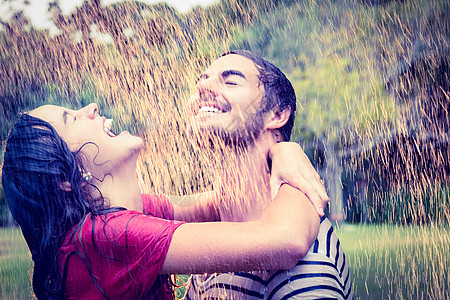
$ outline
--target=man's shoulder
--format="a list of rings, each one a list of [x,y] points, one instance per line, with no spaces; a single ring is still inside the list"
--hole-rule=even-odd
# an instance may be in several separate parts
[[[338,237],[332,224],[328,218],[322,216],[318,234],[316,239],[309,250],[308,254],[312,254],[312,253],[320,255],[325,255],[325,256],[333,259],[342,252],[342,248]]]

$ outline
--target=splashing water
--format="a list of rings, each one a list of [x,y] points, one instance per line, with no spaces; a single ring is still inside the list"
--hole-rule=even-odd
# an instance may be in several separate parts
[[[20,13],[2,24],[0,44],[1,73],[0,88],[0,137],[3,142],[19,112],[48,103],[78,108],[91,102],[99,103],[101,113],[114,119],[113,130],[126,129],[143,137],[146,143],[139,161],[139,179],[144,192],[177,195],[191,194],[211,189],[215,178],[210,169],[215,162],[190,142],[185,107],[198,75],[221,53],[234,48],[245,48],[274,61],[288,76],[295,88],[299,106],[292,140],[300,142],[325,179],[332,200],[329,217],[338,221],[340,238],[350,262],[355,298],[436,299],[450,298],[449,205],[449,76],[449,0],[375,1],[252,1],[224,0],[216,5],[182,14],[163,4],[151,6],[138,2],[124,2],[104,7],[97,1],[87,1],[68,17],[55,4],[49,10],[60,34],[51,37],[47,31],[34,29]],[[251,203],[242,202],[240,195],[246,192],[237,188],[229,191],[231,205],[247,210]],[[0,260],[9,242],[2,238],[0,252]]]

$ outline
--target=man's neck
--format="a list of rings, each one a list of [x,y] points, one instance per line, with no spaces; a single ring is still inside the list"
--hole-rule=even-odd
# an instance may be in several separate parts
[[[257,144],[240,151],[231,151],[224,153],[221,162],[217,166],[219,181],[216,188],[226,200],[222,202],[220,207],[221,221],[249,221],[258,219],[263,211],[270,202],[270,188],[269,181],[270,177],[267,160],[267,149],[263,149]]]

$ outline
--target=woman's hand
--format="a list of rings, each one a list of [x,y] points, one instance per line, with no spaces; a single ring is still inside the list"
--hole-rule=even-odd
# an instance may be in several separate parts
[[[329,198],[324,187],[319,175],[300,146],[296,143],[290,142],[282,142],[276,144],[270,148],[269,156],[272,161],[272,165],[270,182],[272,198],[274,198],[280,188],[281,184],[286,183],[302,191],[312,203],[320,216],[324,216],[324,209],[329,202]]]

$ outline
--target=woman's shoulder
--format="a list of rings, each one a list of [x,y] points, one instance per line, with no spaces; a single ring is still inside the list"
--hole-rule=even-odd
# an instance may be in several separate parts
[[[94,247],[97,248],[109,247],[112,245],[123,247],[135,246],[153,243],[167,236],[171,236],[172,232],[183,222],[165,220],[151,215],[147,215],[137,211],[131,210],[118,210],[103,214],[86,216],[82,221],[68,232],[60,249],[61,253],[69,253],[77,249]]]
[[[163,195],[159,194],[160,195],[154,194],[142,194],[143,210],[144,214],[148,214],[153,215],[160,218],[171,220],[173,220],[174,214],[174,210],[173,205],[169,199],[169,198]]]

